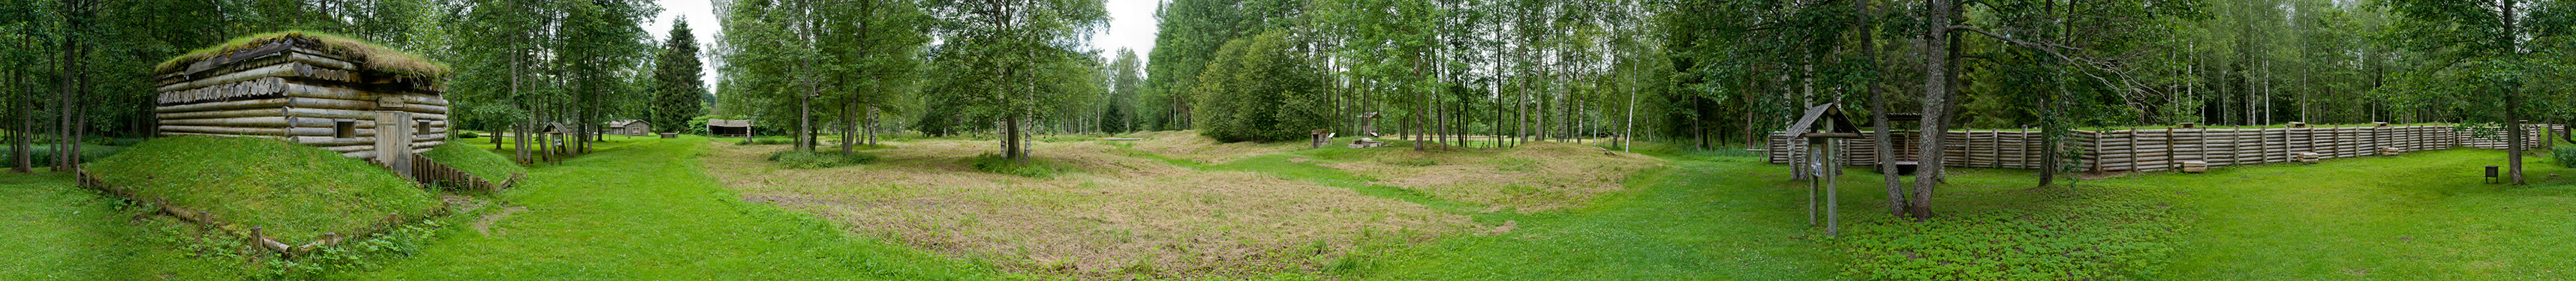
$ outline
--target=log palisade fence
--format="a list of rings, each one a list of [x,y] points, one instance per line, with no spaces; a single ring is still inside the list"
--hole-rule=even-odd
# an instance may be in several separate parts
[[[2182,128],[2103,130],[2071,130],[2064,146],[2079,160],[2068,163],[2084,171],[2106,172],[2179,170],[2186,161],[2203,161],[2210,167],[2298,161],[2305,152],[2321,159],[2354,157],[2462,147],[2504,149],[2508,141],[2501,128],[2461,128],[2455,125],[2341,127],[2293,126],[2289,128]],[[2044,131],[2035,130],[1972,130],[1945,132],[1947,167],[2038,169],[2042,164]],[[1769,139],[1768,162],[1784,164],[1804,156],[1806,144],[1776,131]],[[1859,139],[1842,139],[1847,165],[1873,165],[1882,157],[1869,142],[1874,132],[1864,132]],[[1913,132],[1896,132],[1890,136],[1900,142],[1891,144],[1894,161],[1919,161],[1920,147]],[[2560,125],[2527,125],[2524,148],[2540,148],[2547,140],[2547,131],[2566,128]]]

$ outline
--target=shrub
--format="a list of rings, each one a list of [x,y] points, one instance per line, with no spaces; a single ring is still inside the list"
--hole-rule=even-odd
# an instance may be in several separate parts
[[[790,137],[760,137],[756,138],[749,138],[737,143],[741,145],[789,145],[795,143],[795,139]]]
[[[990,173],[1011,175],[1034,178],[1049,178],[1067,170],[1049,161],[1042,159],[1028,159],[1026,163],[1015,162],[995,154],[988,153],[967,159],[976,170]]]
[[[859,153],[854,153],[843,155],[836,152],[815,152],[790,150],[771,154],[767,159],[779,163],[784,167],[794,169],[805,169],[826,168],[856,165],[872,162],[880,157],[871,154]]]
[[[459,134],[459,138],[467,139],[480,138],[481,136],[480,134],[473,132],[462,132]]]
[[[2555,147],[2551,153],[2554,162],[2564,167],[2576,168],[2576,145],[2568,145]]]
[[[109,157],[121,152],[126,148],[93,144],[83,144],[79,159],[81,163],[88,163]],[[32,163],[40,166],[53,161],[54,146],[47,144],[32,144],[29,153]],[[14,165],[16,154],[5,146],[0,146],[0,165]]]
[[[450,142],[438,146],[421,155],[495,183],[507,180],[510,174],[526,172],[524,168],[518,165],[508,157],[474,145],[458,142]]]
[[[1209,138],[1225,142],[1301,140],[1308,137],[1311,130],[1330,128],[1329,100],[1319,89],[1329,88],[1319,70],[1295,57],[1285,32],[1270,32],[1228,42],[1219,50],[1215,61],[1209,64],[1198,78],[1202,83],[1186,90],[1198,97],[1195,104],[1199,109],[1192,111],[1200,134]]]

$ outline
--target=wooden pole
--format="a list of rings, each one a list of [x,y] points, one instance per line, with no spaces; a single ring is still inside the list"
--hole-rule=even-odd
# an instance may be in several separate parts
[[[1809,222],[1811,228],[1817,224],[1817,189],[1823,176],[1807,174],[1816,172],[1816,169],[1801,169],[1801,175],[1807,175],[1810,186],[1807,202],[1808,206],[1807,210]],[[1798,164],[1800,168],[1815,163],[1821,163],[1822,159],[1817,159],[1820,154],[1817,150],[1821,148],[1812,142],[1805,149],[1808,151],[1806,163]]]
[[[1838,161],[1827,161],[1823,163],[1837,163],[1824,166],[1826,171],[1835,171],[1823,173],[1825,184],[1825,199],[1827,227],[1826,236],[1836,236],[1839,230],[1838,207],[1838,192],[1836,186],[1836,176],[1842,168]],[[1838,154],[1839,148],[1838,141],[1828,141],[1824,150],[1828,153],[1828,158],[1835,158],[1831,155]]]

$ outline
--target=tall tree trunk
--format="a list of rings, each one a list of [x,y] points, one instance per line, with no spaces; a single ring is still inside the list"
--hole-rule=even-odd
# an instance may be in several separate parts
[[[1876,66],[1879,57],[1877,46],[1874,42],[1876,25],[1870,16],[1873,12],[1869,5],[1870,1],[1852,1],[1859,14],[1859,45],[1864,55],[1865,82],[1861,84],[1861,90],[1871,96],[1870,105],[1872,113],[1873,151],[1878,153],[1876,165],[1883,179],[1888,198],[1889,213],[1904,216],[1907,202],[1895,161],[1899,155],[1894,152],[1892,134],[1887,103],[1888,95],[1876,88],[1881,72]]]
[[[31,157],[32,143],[32,134],[37,122],[34,116],[35,93],[30,90],[37,88],[27,85],[30,81],[28,68],[34,63],[29,59],[19,59],[17,67],[11,67],[12,82],[7,88],[11,92],[10,114],[15,117],[10,138],[11,156],[13,160],[13,171],[19,173],[31,173],[33,164]],[[31,50],[34,45],[30,42],[34,28],[29,26],[20,26],[21,35],[14,47],[20,51]]]
[[[1931,217],[1930,196],[1941,181],[1944,166],[1945,122],[1948,118],[1951,73],[1952,55],[1951,16],[1955,13],[1952,0],[1930,0],[1926,11],[1931,13],[1927,18],[1929,27],[1925,34],[1926,50],[1925,96],[1919,135],[1922,153],[1915,184],[1914,199],[1908,202],[1908,213],[1915,219],[1927,219]]]
[[[2513,81],[2506,85],[2504,94],[2507,131],[2510,135],[2508,149],[2509,157],[2510,182],[2514,185],[2525,185],[2523,159],[2525,139],[2528,138],[2522,125],[2521,114],[2519,109],[2520,97],[2520,81]],[[2503,21],[2508,37],[2504,39],[2510,48],[2505,49],[2506,55],[2511,56],[2509,60],[2515,63],[2516,73],[2528,68],[2520,66],[2524,62],[2516,36],[2521,36],[2516,32],[2515,1],[2509,0],[2499,0],[2503,11]]]
[[[866,144],[871,145],[875,145],[879,144],[879,139],[878,134],[881,129],[880,121],[878,115],[879,111],[874,104],[869,104],[867,108],[866,132],[867,138]]]

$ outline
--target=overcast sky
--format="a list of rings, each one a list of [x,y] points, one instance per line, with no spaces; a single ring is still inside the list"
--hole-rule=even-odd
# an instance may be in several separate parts
[[[1110,27],[1101,34],[1094,35],[1093,46],[1101,50],[1104,60],[1115,60],[1117,49],[1124,48],[1134,49],[1140,58],[1147,58],[1153,46],[1157,25],[1153,13],[1162,0],[1105,0],[1107,8],[1111,13],[1112,19]],[[685,17],[696,35],[698,43],[711,45],[721,28],[714,14],[714,8],[710,0],[657,0],[664,12],[646,24],[646,30],[658,40],[666,40],[672,23]],[[711,88],[716,85],[717,65],[709,63],[704,70],[704,84]],[[702,45],[701,50],[710,49]]]
[[[688,23],[696,37],[697,42],[701,44],[700,50],[703,56],[716,40],[715,36],[721,29],[719,22],[714,15],[714,9],[710,0],[656,0],[663,9],[662,13],[646,23],[645,30],[657,40],[667,42],[673,23],[684,18]],[[716,84],[717,65],[706,62],[703,69],[703,83],[711,92]]]

